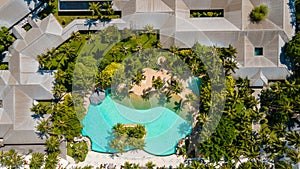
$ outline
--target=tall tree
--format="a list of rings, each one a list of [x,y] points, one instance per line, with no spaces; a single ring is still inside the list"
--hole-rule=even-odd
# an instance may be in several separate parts
[[[291,60],[291,64],[293,69],[294,75],[296,77],[300,77],[300,44],[300,32],[298,32],[292,39],[292,40],[287,43],[285,47],[285,55]]]
[[[60,151],[59,147],[60,145],[60,139],[59,141],[58,137],[54,136],[50,136],[50,138],[46,140],[46,149],[48,153],[59,153]]]
[[[0,32],[0,53],[1,55],[4,50],[8,50],[7,49],[14,41],[14,37],[11,35],[6,27],[1,27]]]
[[[40,169],[42,166],[44,162],[44,156],[43,154],[38,152],[39,153],[32,153],[32,157],[31,157],[29,165],[30,169]]]
[[[12,149],[4,153],[4,160],[3,162],[4,166],[10,169],[17,169],[22,168],[23,164],[23,157],[16,152],[16,151]]]
[[[58,153],[51,153],[49,154],[48,154],[45,160],[45,169],[55,169],[58,163]]]

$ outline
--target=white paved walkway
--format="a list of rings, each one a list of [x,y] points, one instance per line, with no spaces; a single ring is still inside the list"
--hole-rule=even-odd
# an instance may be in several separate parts
[[[118,154],[118,157],[111,154],[99,153],[91,151],[88,154],[85,161],[77,164],[76,165],[72,158],[68,157],[67,156],[67,161],[71,162],[70,163],[67,168],[71,168],[77,166],[82,166],[91,165],[95,167],[99,166],[102,164],[113,164],[118,169],[127,161],[131,163],[137,163],[141,166],[145,166],[146,162],[152,161],[158,167],[166,166],[167,167],[172,166],[173,168],[184,162],[184,158],[181,156],[172,155],[168,156],[155,156],[147,153],[141,150],[134,150],[122,154]]]

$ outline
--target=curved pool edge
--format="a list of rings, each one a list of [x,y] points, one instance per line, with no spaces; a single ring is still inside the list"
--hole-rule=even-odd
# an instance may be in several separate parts
[[[86,120],[88,115],[91,114],[90,110],[94,110],[92,111],[98,110],[95,112],[91,112],[97,115],[98,114],[97,118],[98,116],[102,114],[102,115],[106,112],[100,112],[102,107],[101,108],[101,104],[99,105],[89,105],[88,111],[84,118],[82,122],[84,126],[81,132],[83,136],[88,137],[91,141],[91,150],[96,152],[112,154],[117,153],[111,150],[106,149],[107,145],[107,141],[104,143],[98,142],[94,135],[95,131],[89,131],[89,130],[86,123],[90,124],[91,123],[84,121]],[[142,150],[152,155],[159,156],[169,156],[175,154],[176,152],[177,143],[183,138],[190,134],[191,132],[191,125],[190,127],[190,131],[185,133],[183,137],[172,138],[174,142],[175,143],[171,145],[173,146],[167,145],[168,148],[162,149],[162,151],[152,151],[148,149],[147,148],[147,141],[146,143],[146,147]],[[180,120],[189,124],[186,120],[182,119],[178,114],[165,107],[160,107],[168,110],[167,113],[177,116],[176,120],[180,118]],[[110,131],[112,127],[110,124],[106,123],[105,119],[101,119],[111,128],[107,128],[103,130],[102,131],[105,131],[106,129]],[[161,134],[168,132],[164,130],[158,135],[158,139]],[[162,141],[154,141],[154,145],[156,143],[164,142],[164,140],[160,140]],[[119,104],[119,103],[114,102],[111,98],[108,100],[111,100],[113,104]],[[109,137],[108,136],[108,135],[103,134],[103,138]],[[100,119],[92,118],[92,119],[95,123],[95,119],[98,120],[102,120]],[[100,133],[101,129],[100,129],[95,133]],[[174,125],[175,121],[173,121],[171,128]],[[123,152],[131,151],[132,150],[127,150]],[[133,111],[140,111],[138,110],[134,110],[133,108]],[[176,126],[176,130],[178,127],[180,126]],[[161,144],[157,144],[158,147]],[[125,106],[121,104],[120,104],[121,106]],[[148,138],[146,137],[145,141]],[[164,139],[168,139],[170,138],[166,138]],[[98,127],[101,128],[101,126]],[[150,108],[153,109],[155,108]]]

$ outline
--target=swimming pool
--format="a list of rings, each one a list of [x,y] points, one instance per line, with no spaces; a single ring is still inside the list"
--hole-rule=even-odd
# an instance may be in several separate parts
[[[90,104],[87,114],[82,122],[84,126],[82,131],[82,135],[87,136],[91,139],[92,143],[92,150],[99,152],[112,153],[115,151],[109,147],[109,143],[112,138],[112,128],[115,124],[119,123],[128,124],[141,124],[145,126],[147,132],[145,140],[146,145],[144,149],[146,152],[156,155],[167,155],[174,154],[176,150],[176,146],[179,140],[183,138],[191,132],[191,125],[175,113],[172,111],[164,107],[157,107],[146,110],[136,110],[122,105],[114,102],[108,95],[101,104],[96,106]]]

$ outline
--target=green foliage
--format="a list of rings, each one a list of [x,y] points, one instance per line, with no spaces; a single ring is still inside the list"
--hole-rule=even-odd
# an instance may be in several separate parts
[[[298,151],[295,151],[291,149],[288,149],[287,144],[292,147],[296,148],[299,147],[299,134],[295,132],[287,132],[286,127],[291,131],[291,129],[295,124],[295,120],[292,118],[295,114],[295,112],[299,112],[300,109],[299,104],[300,98],[298,94],[300,89],[300,85],[295,81],[287,80],[284,82],[278,82],[270,84],[270,86],[262,91],[260,99],[261,101],[262,110],[266,113],[266,119],[264,123],[261,127],[261,133],[263,140],[263,144],[265,145],[265,149],[266,153],[269,153],[269,158],[273,158],[276,156],[280,156],[287,153],[287,154],[293,162],[293,163],[297,163],[299,155]],[[277,164],[280,165],[287,165],[285,164]]]
[[[210,160],[210,162],[218,162],[223,158],[227,161],[231,161],[238,162],[239,158],[243,155],[250,159],[254,159],[258,157],[260,153],[260,147],[261,141],[258,136],[254,136],[252,132],[252,122],[258,120],[262,118],[258,111],[256,107],[256,99],[252,96],[252,92],[249,88],[249,84],[248,80],[241,79],[236,81],[233,80],[231,76],[227,76],[227,83],[225,108],[224,108],[222,117],[219,122],[217,127],[214,132],[208,139],[203,142],[194,142],[198,145],[198,152],[195,152],[195,156],[200,155]],[[203,113],[208,111],[205,105],[209,105],[210,99],[206,100],[206,93],[211,94],[204,83],[204,87],[202,87],[201,92],[204,98],[200,100],[202,100],[204,108],[198,118],[198,122],[197,126],[201,129],[205,129],[206,124],[214,119],[210,117]],[[191,151],[191,146],[188,150],[188,155]]]
[[[56,135],[58,136],[63,135],[67,140],[71,140],[75,137],[80,135],[82,127],[80,122],[79,120],[80,116],[82,118],[83,109],[82,104],[82,99],[81,101],[77,99],[76,100],[78,103],[75,110],[74,102],[73,101],[73,97],[70,95],[66,95],[63,101],[58,103],[48,104],[40,103],[36,105],[31,108],[32,111],[39,116],[41,116],[45,114],[49,114],[51,115],[47,120],[43,119],[39,121],[37,126],[36,127],[39,132],[40,135],[48,137],[48,135]],[[52,136],[50,138],[54,139],[52,137]],[[49,151],[52,152],[52,150]],[[78,112],[78,117],[77,115]]]
[[[58,163],[58,153],[51,153],[49,154],[48,154],[45,160],[45,167],[43,168],[48,169],[55,169]]]
[[[119,123],[113,126],[113,135],[125,135],[129,137],[133,137],[136,138],[141,139],[145,136],[146,132],[146,131],[144,126],[139,124],[134,127],[127,127],[123,124]]]
[[[278,169],[292,169],[293,168],[292,165],[284,161],[285,162],[280,161],[275,163],[275,168]]]
[[[102,2],[93,2],[89,4],[89,9],[92,11],[92,15],[98,18],[99,19],[111,19],[115,12],[113,8],[112,9],[113,4],[112,1],[106,1]]]
[[[73,87],[72,91],[75,92],[78,90],[78,91],[82,91],[87,92],[92,89],[97,71],[97,63],[96,59],[92,56],[82,56],[78,58],[74,72],[75,75],[73,81]]]
[[[59,145],[60,147],[60,141],[58,137],[54,136],[50,136],[50,138],[46,140],[46,149],[48,153],[60,153]]]
[[[296,12],[296,18],[298,23],[300,23],[300,0],[295,0]]]
[[[40,169],[44,163],[44,156],[43,154],[38,152],[39,153],[32,153],[32,155],[29,165],[30,169]]]
[[[1,62],[3,63],[1,63],[0,61],[0,70],[8,70],[9,69],[8,64],[8,63]],[[0,53],[1,53],[1,52],[0,51]]]
[[[290,60],[294,75],[297,79],[298,78],[300,77],[299,71],[300,73],[300,32],[298,32],[292,39],[292,40],[287,43],[285,47],[285,54]]]
[[[269,169],[269,168],[268,164],[265,164],[259,161],[252,162],[248,161],[249,162],[245,162],[239,165],[238,169]]]
[[[139,124],[133,127],[131,126],[126,126],[123,124],[119,123],[113,126],[113,131],[112,135],[115,137],[110,141],[110,147],[118,152],[122,153],[123,152],[126,150],[131,149],[143,149],[145,145],[144,140],[145,139],[143,139],[146,134],[146,131],[144,126]]]
[[[237,52],[237,50],[231,45],[230,44],[228,48],[222,47],[223,48],[218,48],[218,55],[222,61],[223,66],[225,70],[225,74],[228,75],[230,75],[232,72],[235,73],[235,71],[238,67],[237,66],[236,56]]]
[[[26,24],[21,28],[24,28],[26,32],[27,31],[28,31],[33,27],[28,23]]]
[[[39,121],[36,127],[37,131],[38,131],[40,136],[42,137],[44,136],[48,137],[49,133],[50,135],[51,128],[50,121],[48,118],[47,120],[43,119]]]
[[[127,41],[131,38],[133,34],[132,30],[128,29],[129,28],[124,28],[121,32],[120,36],[121,34],[121,40],[123,41]]]
[[[103,30],[102,33],[101,39],[103,43],[110,43],[108,44],[116,43],[118,41],[120,34],[120,33],[117,27],[115,26],[109,26]]]
[[[162,88],[164,84],[163,80],[159,77],[157,78],[156,78],[152,80],[152,84],[155,89],[161,89]]]
[[[256,6],[251,12],[249,16],[252,22],[259,22],[267,18],[268,16],[269,11],[268,6],[264,5],[259,5],[261,6]]]
[[[177,79],[171,78],[170,82],[169,83],[169,87],[170,91],[176,94],[180,94],[183,90],[183,86],[181,82]]]
[[[67,140],[71,140],[75,137],[80,135],[82,127],[82,126],[77,116],[77,112],[75,111],[73,99],[71,95],[66,95],[64,98],[63,102],[54,105],[54,107],[52,115],[52,124],[53,128],[52,133],[58,135],[64,135]]]
[[[114,62],[111,63],[107,66],[106,66],[104,70],[103,70],[99,73],[98,73],[96,77],[96,81],[98,84],[97,86],[100,88],[106,88],[110,86],[111,86],[112,79],[114,75],[114,74],[118,68],[119,68],[121,64]]]
[[[290,118],[294,112],[300,111],[300,109],[298,102],[299,104],[300,98],[298,94],[300,91],[300,85],[295,82],[297,81],[287,81],[283,82],[278,82],[271,84],[270,84],[269,88],[264,89],[261,94],[261,105],[264,111],[268,112],[267,113],[268,124],[272,127],[273,126],[277,123],[281,123],[283,124],[287,123],[291,120]]]
[[[4,153],[1,149],[0,152],[0,167],[3,166],[10,169],[16,169],[23,168],[23,159],[25,159],[14,150],[15,149],[10,149],[9,151],[5,152]]]
[[[147,169],[154,169],[155,165],[156,166],[153,162],[150,161],[146,163],[146,165]]]
[[[74,142],[76,143],[69,142],[67,145],[67,154],[72,157],[75,161],[76,162],[83,162],[85,159],[88,152],[88,147],[86,142]]]
[[[54,97],[59,100],[68,92],[72,91],[72,88],[74,84],[74,88],[87,90],[88,87],[90,87],[91,83],[89,80],[96,74],[92,71],[96,68],[96,64],[94,59],[87,56],[78,60],[80,61],[79,66],[83,64],[87,67],[79,67],[84,70],[78,69],[74,70],[76,60],[78,56],[78,53],[85,42],[85,38],[83,38],[84,34],[80,34],[76,33],[73,33],[71,38],[66,42],[62,45],[56,49],[49,50],[44,54],[38,55],[37,58],[39,62],[39,66],[40,70],[59,70],[54,73],[55,77],[54,90],[53,88],[54,93]],[[77,78],[73,84],[73,76],[75,72]],[[87,71],[84,75],[83,71]],[[82,84],[85,83],[86,85]]]
[[[0,53],[1,55],[3,51],[7,50],[10,45],[14,42],[15,38],[11,35],[6,27],[1,27],[0,32]]]
[[[146,33],[149,38],[151,35],[155,35],[156,33],[156,31],[155,31],[153,26],[148,24],[144,26],[145,32],[144,30],[145,35]]]
[[[190,16],[191,18],[206,17],[221,17],[223,16],[223,12],[219,11],[204,11],[200,10],[202,11],[195,11],[191,12]]]
[[[34,114],[40,117],[42,117],[46,114],[51,114],[52,112],[52,106],[51,102],[45,103],[47,102],[39,102],[38,104],[34,105],[33,106],[30,110],[33,112],[34,112]]]

